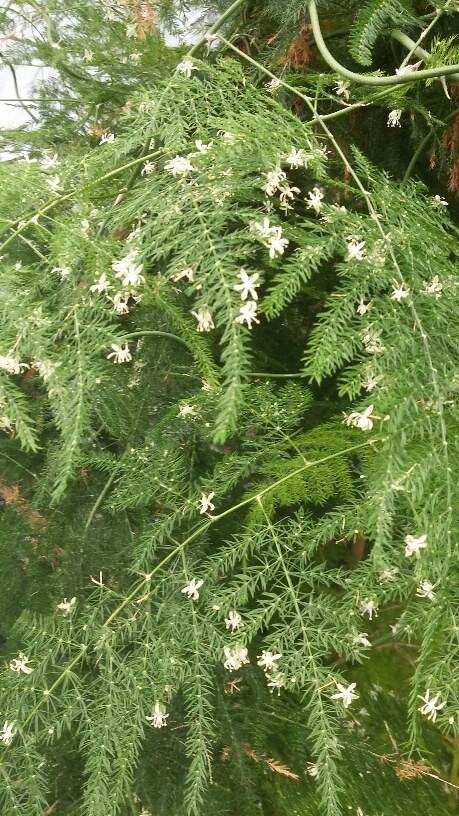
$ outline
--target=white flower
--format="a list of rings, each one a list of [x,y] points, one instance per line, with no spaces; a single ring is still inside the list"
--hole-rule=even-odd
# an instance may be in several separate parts
[[[427,598],[434,601],[435,595],[433,591],[436,585],[432,585],[430,581],[424,580],[426,581],[422,581],[416,591],[416,596],[423,598]]]
[[[85,49],[83,57],[84,62],[89,63],[93,61],[94,56],[93,52],[87,49]]]
[[[226,659],[223,664],[226,669],[230,671],[236,671],[243,665],[249,663],[248,652],[247,648],[239,645],[233,648],[225,646],[224,649],[224,654]]]
[[[141,273],[143,266],[142,264],[136,264],[136,259],[140,251],[134,248],[128,255],[118,261],[112,262],[112,268],[116,273],[116,278],[123,278],[121,285],[125,287],[136,286],[146,281]]]
[[[15,730],[14,723],[12,722],[5,721],[4,725],[0,733],[0,742],[2,742],[6,745],[10,745],[12,741],[15,734]]]
[[[338,692],[331,696],[331,699],[342,699],[344,707],[346,708],[350,706],[353,700],[357,699],[360,696],[354,692],[354,688],[356,687],[356,683],[353,683],[346,687],[339,683],[337,683]]]
[[[209,510],[212,511],[216,508],[211,501],[215,494],[212,492],[207,496],[203,493],[198,503],[198,507],[201,514],[207,513]]]
[[[433,294],[437,297],[439,297],[443,289],[443,285],[440,281],[438,275],[435,275],[431,281],[424,281],[423,284],[425,294]]]
[[[318,187],[314,187],[312,191],[308,192],[309,200],[305,199],[308,207],[314,209],[317,214],[322,208],[322,202],[324,195]]]
[[[103,134],[100,140],[100,145],[106,144],[110,144],[114,142],[115,138],[114,134],[110,132],[108,132]]]
[[[399,572],[399,568],[397,566],[392,568],[388,569],[382,571],[379,577],[379,582],[382,583],[393,582],[397,580],[397,576]]]
[[[439,194],[435,195],[433,201],[432,200],[432,205],[437,208],[441,208],[441,206],[449,206],[448,202],[442,197]]]
[[[391,127],[401,126],[400,119],[402,112],[403,111],[399,109],[395,109],[389,112],[387,123],[388,126]]]
[[[286,678],[284,672],[273,671],[272,675],[268,675],[268,682],[267,684],[271,694],[276,688],[280,696],[280,689],[286,686]]]
[[[284,160],[291,166],[289,167],[297,169],[300,167],[307,167],[309,157],[305,150],[301,148],[299,149],[292,147],[290,152]]]
[[[362,341],[366,351],[369,353],[377,353],[386,350],[380,338],[380,331],[376,332],[368,332],[363,336]]]
[[[190,78],[193,70],[198,70],[197,66],[194,66],[191,60],[185,59],[184,61],[179,63],[176,68],[176,72],[182,74],[186,76],[186,78]]]
[[[274,78],[269,81],[265,83],[265,87],[268,92],[268,93],[273,94],[281,86],[281,82],[278,78]]]
[[[282,657],[282,653],[276,654],[271,653],[273,652],[263,650],[262,653],[257,662],[257,665],[262,667],[265,672],[277,670],[277,666],[276,661]]]
[[[234,290],[241,292],[241,300],[246,300],[249,295],[255,301],[259,298],[256,289],[256,285],[259,278],[259,274],[255,273],[252,275],[248,275],[244,269],[240,269],[239,276],[242,282],[242,283],[233,285]]]
[[[211,314],[207,307],[204,307],[197,312],[192,311],[191,314],[197,318],[198,322],[197,331],[201,332],[205,331],[209,331],[214,328],[214,325]]]
[[[365,633],[359,633],[353,637],[353,642],[352,640],[353,645],[361,645],[365,647],[371,647],[371,643],[368,639],[368,635]]]
[[[319,769],[317,765],[313,763],[309,762],[307,763],[306,772],[313,778],[317,778],[319,775]]]
[[[350,83],[348,81],[338,80],[333,87],[333,88],[337,96],[342,96],[345,101],[348,101],[350,96],[349,87]]]
[[[437,712],[441,710],[446,704],[446,702],[440,703],[437,702],[440,696],[441,695],[437,695],[431,699],[429,699],[430,695],[430,691],[428,688],[424,696],[418,695],[419,699],[423,700],[424,705],[418,708],[418,712],[419,711],[427,716],[429,720],[435,722],[436,720]]]
[[[64,601],[57,605],[57,609],[61,611],[65,614],[69,614],[76,603],[76,597],[74,597],[69,601],[68,602],[66,597],[64,597]]]
[[[274,171],[268,172],[266,176],[267,180],[266,184],[261,188],[266,194],[268,196],[273,196],[276,191],[278,190],[282,183],[286,178],[285,172],[278,166]]]
[[[374,601],[370,599],[365,599],[361,604],[359,608],[359,612],[363,615],[361,616],[368,615],[369,620],[372,620],[373,614],[378,618],[377,611],[377,607]]]
[[[410,293],[410,288],[405,289],[403,284],[399,284],[394,280],[394,288],[391,296],[391,300],[394,300],[399,302],[403,299],[408,297]]]
[[[278,227],[278,233],[270,237],[267,245],[269,249],[269,258],[274,259],[277,254],[283,254],[285,249],[288,245],[289,242],[288,239],[281,238],[282,230],[281,232],[281,227]]]
[[[27,665],[30,661],[23,652],[19,652],[19,657],[12,660],[9,665],[10,669],[15,672],[19,673],[30,674],[34,670]]]
[[[369,392],[375,389],[379,384],[381,377],[380,375],[369,375],[366,381],[362,383],[362,388]]]
[[[199,153],[206,154],[211,147],[212,147],[213,143],[212,141],[207,144],[203,143],[201,139],[197,139],[199,140],[195,140],[195,144]]]
[[[155,164],[151,161],[147,161],[144,165],[141,171],[141,175],[150,175],[154,172],[155,168]]]
[[[126,362],[132,361],[132,356],[130,352],[129,347],[126,342],[124,348],[122,348],[116,344],[112,344],[111,347],[114,351],[108,355],[107,354],[107,359],[114,358],[113,362],[120,364]]]
[[[177,416],[182,418],[188,416],[192,416],[196,414],[196,410],[194,406],[188,404],[182,405],[179,410],[179,412]]]
[[[271,226],[268,218],[264,218],[262,225],[258,222],[253,222],[250,226],[250,231],[258,233],[264,244],[269,250],[269,256],[273,259],[277,253],[279,254],[283,254],[285,248],[289,243],[287,239],[282,238],[282,228],[279,226]]]
[[[21,373],[21,369],[28,369],[29,367],[26,363],[21,363],[16,359],[8,356],[6,357],[0,355],[0,369],[6,370],[8,374],[17,375]]]
[[[52,157],[45,155],[43,157],[40,161],[40,165],[43,170],[47,170],[52,169],[60,165],[60,164],[57,152]]]
[[[116,314],[125,314],[129,313],[129,309],[126,297],[130,296],[126,293],[119,292],[114,295],[114,297],[109,299],[113,304],[113,308]]]
[[[233,610],[229,612],[228,616],[225,620],[226,629],[230,628],[233,632],[240,628],[244,626],[241,615],[237,611]]]
[[[142,56],[141,52],[133,52],[130,56],[130,61],[136,66],[140,64],[142,57]]]
[[[166,720],[169,716],[169,714],[166,714],[164,706],[158,702],[156,702],[152,716],[146,716],[146,720],[155,728],[161,728],[167,725]]]
[[[113,288],[106,276],[104,272],[100,277],[98,281],[97,281],[90,287],[90,291],[94,292],[96,291],[100,293],[105,292],[112,288]]]
[[[138,33],[137,26],[135,22],[131,22],[133,23],[129,23],[126,27],[125,34],[126,32],[126,37],[131,38],[133,38],[138,37]]]
[[[171,277],[172,281],[176,282],[186,277],[190,283],[194,281],[194,273],[193,268],[189,266],[180,271]]]
[[[361,299],[356,309],[356,311],[359,315],[363,316],[368,312],[372,305],[372,304],[371,300],[369,303],[364,303],[363,299]]]
[[[55,176],[51,177],[46,180],[48,185],[50,188],[52,193],[58,194],[58,193],[61,189],[61,185],[59,176]]]
[[[280,197],[280,207],[285,213],[292,208],[290,201],[294,200],[295,195],[300,193],[300,189],[295,186],[290,187],[288,183],[284,183],[282,187],[279,189]]]
[[[420,558],[420,550],[427,547],[427,535],[424,534],[417,538],[410,535],[405,536],[405,542],[406,546],[405,551],[405,556],[410,557],[414,554],[417,559]]]
[[[194,600],[198,600],[199,596],[198,590],[204,583],[202,579],[191,579],[189,582],[181,591],[182,594],[186,594],[188,598]]]
[[[195,170],[194,166],[191,164],[187,158],[182,156],[177,155],[173,158],[164,164],[164,169],[169,172],[174,176],[185,176],[190,172]]]
[[[363,431],[371,431],[373,424],[371,417],[370,419],[373,409],[373,405],[368,406],[363,413],[359,412],[353,412],[343,421],[346,425],[351,426],[358,428]]]
[[[240,307],[240,315],[235,318],[235,322],[242,324],[246,322],[249,329],[253,328],[252,327],[252,322],[259,323],[259,321],[256,316],[256,305],[257,307],[256,301],[250,300]]]
[[[365,241],[358,242],[356,238],[350,238],[347,247],[347,253],[346,261],[357,260],[361,260],[365,257],[365,253],[364,249],[365,245]]]

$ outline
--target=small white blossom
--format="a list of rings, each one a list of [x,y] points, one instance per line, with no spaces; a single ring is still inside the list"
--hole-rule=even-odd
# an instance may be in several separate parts
[[[251,300],[248,301],[240,307],[240,315],[235,318],[235,322],[242,324],[247,323],[248,328],[251,329],[252,327],[252,322],[259,323],[259,321],[256,316],[256,307],[257,305],[255,301]]]
[[[84,237],[87,237],[90,229],[90,224],[88,220],[87,219],[83,219],[80,223],[81,227],[81,232]]]
[[[133,64],[137,66],[141,63],[142,56],[141,52],[133,52],[130,56],[129,58],[132,63]]]
[[[439,711],[446,705],[446,702],[438,703],[440,695],[437,695],[430,700],[430,691],[428,688],[424,696],[418,695],[419,699],[421,699],[425,704],[417,709],[417,710],[426,715],[428,719],[434,722],[436,721],[437,713]]]
[[[286,677],[284,673],[276,670],[272,674],[268,675],[268,682],[267,684],[271,694],[276,688],[279,696],[280,694],[280,689],[286,686]]]
[[[183,74],[186,78],[190,78],[193,70],[198,70],[197,66],[194,66],[191,60],[185,59],[184,61],[179,63],[176,68],[176,72]]]
[[[350,83],[348,81],[338,80],[332,88],[337,96],[342,96],[345,101],[348,101],[350,96],[349,87]]]
[[[368,635],[365,633],[359,633],[353,637],[353,642],[352,640],[353,645],[361,645],[365,647],[371,647],[371,643],[368,639]]]
[[[277,665],[276,661],[282,657],[282,653],[276,654],[271,653],[273,652],[263,650],[262,653],[257,662],[257,665],[262,667],[265,672],[268,672],[276,670],[277,672]]]
[[[396,581],[399,571],[399,567],[394,567],[382,571],[379,577],[379,583],[390,583]]]
[[[368,392],[370,392],[376,388],[379,384],[381,377],[380,375],[369,375],[366,381],[362,383],[362,387]]]
[[[422,598],[426,598],[430,600],[435,600],[435,594],[432,590],[436,587],[430,582],[426,580],[422,581],[416,591],[416,596]]]
[[[231,628],[231,631],[236,631],[244,626],[241,615],[237,611],[233,610],[229,612],[228,616],[225,620],[225,624],[227,629]]]
[[[90,291],[94,292],[96,291],[100,293],[105,292],[112,288],[113,288],[104,272],[100,277],[98,281],[97,281],[90,287]]]
[[[64,597],[64,601],[57,605],[57,609],[61,611],[65,614],[68,615],[72,610],[76,603],[76,597],[70,598],[72,599],[68,602],[66,597]]]
[[[155,728],[161,728],[167,725],[166,720],[169,716],[169,714],[167,714],[164,706],[158,702],[156,702],[152,716],[146,716],[146,720]]]
[[[60,164],[57,152],[51,157],[45,154],[40,161],[40,167],[45,171],[59,166]]]
[[[441,294],[443,289],[443,285],[440,281],[438,275],[435,275],[431,281],[424,281],[423,284],[425,294],[433,294],[438,298]]]
[[[128,297],[127,293],[123,292],[119,292],[114,295],[114,297],[109,299],[113,304],[113,308],[116,314],[125,314],[129,313],[129,308],[126,297]]]
[[[443,206],[449,206],[448,202],[442,197],[439,194],[435,195],[433,199],[432,204],[436,209],[440,208]]]
[[[201,139],[197,139],[199,140],[195,140],[195,144],[199,153],[204,154],[208,152],[211,148],[213,144],[213,142],[212,141],[208,143],[207,144],[203,143]],[[197,155],[199,154],[194,154]]]
[[[268,172],[266,177],[267,179],[266,184],[261,188],[267,196],[273,196],[285,180],[287,175],[285,173],[279,166],[273,171]]]
[[[87,63],[91,63],[92,62],[94,57],[94,53],[90,50],[89,49],[85,49],[83,57],[83,61]]]
[[[301,148],[299,150],[292,146],[290,153],[286,156],[285,161],[291,166],[289,167],[297,169],[300,167],[307,167],[309,157],[305,150]]]
[[[7,357],[0,355],[0,369],[5,370],[8,374],[17,375],[22,373],[21,369],[27,369],[29,368],[28,364],[24,363],[20,363],[17,359],[7,356]]]
[[[356,312],[361,316],[363,316],[368,312],[372,305],[372,302],[364,303],[363,299],[361,299],[357,307],[356,308]]]
[[[100,140],[100,145],[108,144],[112,144],[114,142],[115,138],[114,134],[110,132],[108,132],[103,134]]]
[[[318,766],[313,763],[309,762],[307,763],[306,772],[313,778],[318,778],[320,772]]]
[[[189,266],[180,271],[171,277],[172,281],[176,282],[186,277],[189,282],[194,282],[194,274],[193,267]]]
[[[365,599],[361,604],[359,608],[359,612],[363,615],[361,616],[368,615],[369,620],[372,620],[373,615],[378,618],[377,610],[377,606],[373,600],[369,599]]]
[[[212,511],[216,508],[211,501],[215,494],[212,492],[207,496],[203,493],[200,500],[198,502],[198,507],[201,514],[207,513],[209,510]]]
[[[394,300],[399,302],[403,299],[407,298],[410,293],[410,288],[405,288],[404,284],[399,284],[394,281],[394,288],[391,296],[391,300]]]
[[[269,250],[269,256],[273,259],[276,255],[276,253],[283,254],[286,247],[289,243],[287,239],[282,238],[282,228],[279,226],[271,226],[268,218],[264,218],[262,225],[258,222],[253,222],[250,226],[250,231],[258,233],[264,244]]]
[[[197,331],[201,332],[205,331],[209,331],[214,328],[213,320],[210,312],[206,306],[197,312],[192,311],[191,313],[198,321]]]
[[[147,161],[144,165],[141,171],[141,175],[143,176],[147,175],[147,176],[152,174],[155,170],[155,165],[152,161]]]
[[[314,209],[317,214],[323,208],[322,202],[324,195],[318,187],[314,187],[312,191],[308,192],[309,200],[305,199],[308,207]]]
[[[350,238],[347,247],[347,253],[346,261],[356,260],[360,260],[364,259],[365,255],[365,241],[358,242],[357,239]]]
[[[9,666],[11,670],[17,673],[21,673],[28,674],[32,673],[33,669],[27,665],[30,661],[24,653],[20,652],[19,657],[14,659],[10,662]]]
[[[337,683],[337,687],[339,691],[331,696],[331,699],[341,699],[345,708],[349,707],[353,701],[360,696],[354,692],[355,686],[356,688],[356,683],[353,683],[346,687],[339,683]]]
[[[112,263],[112,268],[115,272],[117,278],[123,278],[122,283],[121,281],[123,287],[137,286],[145,282],[145,278],[141,273],[143,266],[142,264],[137,264],[136,259],[140,251],[134,248],[128,255],[121,259]]]
[[[126,342],[124,348],[122,348],[116,344],[112,344],[111,347],[114,351],[108,355],[107,354],[107,359],[111,359],[113,356],[113,362],[119,364],[132,361],[132,356],[130,352],[129,347]]]
[[[195,170],[195,167],[191,164],[187,158],[182,156],[177,155],[173,158],[164,164],[164,169],[169,172],[174,176],[186,176],[190,172]]]
[[[407,535],[405,538],[405,542],[406,546],[405,551],[405,556],[410,558],[413,554],[418,560],[420,557],[420,550],[427,547],[427,535],[424,534],[417,538],[416,538],[411,535]]]
[[[259,298],[256,289],[257,282],[259,279],[259,274],[255,273],[252,275],[248,275],[244,269],[240,269],[239,276],[242,282],[242,283],[233,285],[234,290],[240,292],[241,298],[242,300],[246,300],[249,295],[255,301]]]
[[[242,665],[249,663],[248,652],[247,648],[239,645],[233,648],[225,646],[224,649],[225,660],[223,666],[229,671],[236,671],[241,668]]]
[[[4,725],[0,733],[0,742],[2,742],[6,745],[10,745],[16,733],[14,723],[12,722],[5,721]]]
[[[386,350],[380,338],[380,331],[377,332],[368,332],[363,336],[362,341],[366,351],[369,353],[377,353]]]
[[[278,78],[274,78],[269,81],[265,83],[265,87],[269,94],[274,94],[277,89],[281,86],[281,82]]]
[[[58,194],[58,193],[61,189],[61,185],[59,175],[58,177],[57,175],[46,179],[46,181],[51,190],[52,193]]]
[[[401,127],[400,118],[403,110],[398,109],[394,109],[389,113],[387,123],[388,127]]]
[[[182,594],[186,594],[188,598],[194,600],[198,600],[199,596],[198,590],[204,583],[202,579],[191,579],[189,582],[181,591]]]
[[[353,412],[343,421],[346,425],[355,427],[363,431],[371,431],[373,424],[371,417],[374,405],[371,405],[365,409],[363,413],[359,412]]]
[[[177,416],[182,418],[188,416],[192,416],[196,415],[196,409],[194,406],[187,404],[184,405],[179,408],[179,412]]]
[[[129,23],[126,27],[125,33],[127,38],[135,38],[139,36],[139,35],[136,23],[132,22],[133,23]]]

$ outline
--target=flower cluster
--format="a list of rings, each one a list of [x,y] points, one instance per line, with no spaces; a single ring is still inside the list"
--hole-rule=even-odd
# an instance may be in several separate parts
[[[301,193],[297,186],[290,186],[287,180],[286,173],[278,165],[274,171],[269,171],[267,174],[267,180],[262,189],[268,197],[273,197],[277,191],[280,196],[280,207],[285,213],[292,208],[290,201],[294,200],[295,194]]]
[[[263,243],[269,250],[269,257],[273,260],[277,254],[283,254],[285,249],[288,245],[289,241],[282,237],[282,228],[279,226],[270,226],[269,218],[264,218],[262,225],[258,222],[252,222],[249,228],[251,232],[258,234]]]
[[[235,671],[240,669],[245,664],[249,663],[248,652],[247,648],[239,644],[237,646],[233,647],[224,646],[224,652],[225,660],[223,666],[229,671]]]
[[[29,367],[26,363],[21,363],[16,359],[8,356],[6,357],[0,355],[0,369],[4,370],[9,374],[16,375],[20,374],[22,369],[28,369]]]

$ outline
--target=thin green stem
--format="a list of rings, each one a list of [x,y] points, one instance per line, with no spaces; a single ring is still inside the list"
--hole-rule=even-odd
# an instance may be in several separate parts
[[[185,340],[178,336],[168,332],[156,330],[141,330],[133,332],[123,336],[127,340],[145,336],[154,336],[169,339],[178,343],[184,346],[190,351],[189,347]]]
[[[408,53],[402,62],[400,68],[405,67],[420,45],[436,24],[443,15],[445,10],[441,8],[436,10],[436,12],[434,17],[429,24],[421,33],[417,40],[410,49]],[[394,36],[395,32],[391,32],[391,36]]]
[[[326,46],[321,30],[315,0],[308,0],[308,8],[313,32],[319,52],[324,60],[334,72],[342,76],[361,84],[379,87],[386,86],[394,86],[412,83],[428,79],[444,76],[451,76],[459,71],[459,64],[447,66],[439,66],[435,68],[393,76],[379,77],[360,74],[349,70],[343,66],[335,59]]]
[[[400,187],[404,187],[409,179],[418,160],[421,155],[434,134],[434,130],[432,128],[425,136],[418,145],[415,152],[412,157],[403,177]],[[459,114],[459,109],[456,109],[448,115],[444,120],[445,126],[455,119]]]
[[[211,39],[214,34],[232,17],[235,12],[247,2],[247,0],[236,0],[227,10],[211,27],[201,39],[196,42],[186,56],[191,57],[196,54],[199,49]]]
[[[84,528],[85,533],[90,526],[98,509],[103,501],[111,486],[116,476],[116,469],[110,476],[104,487],[99,495],[96,500],[91,510]]]

